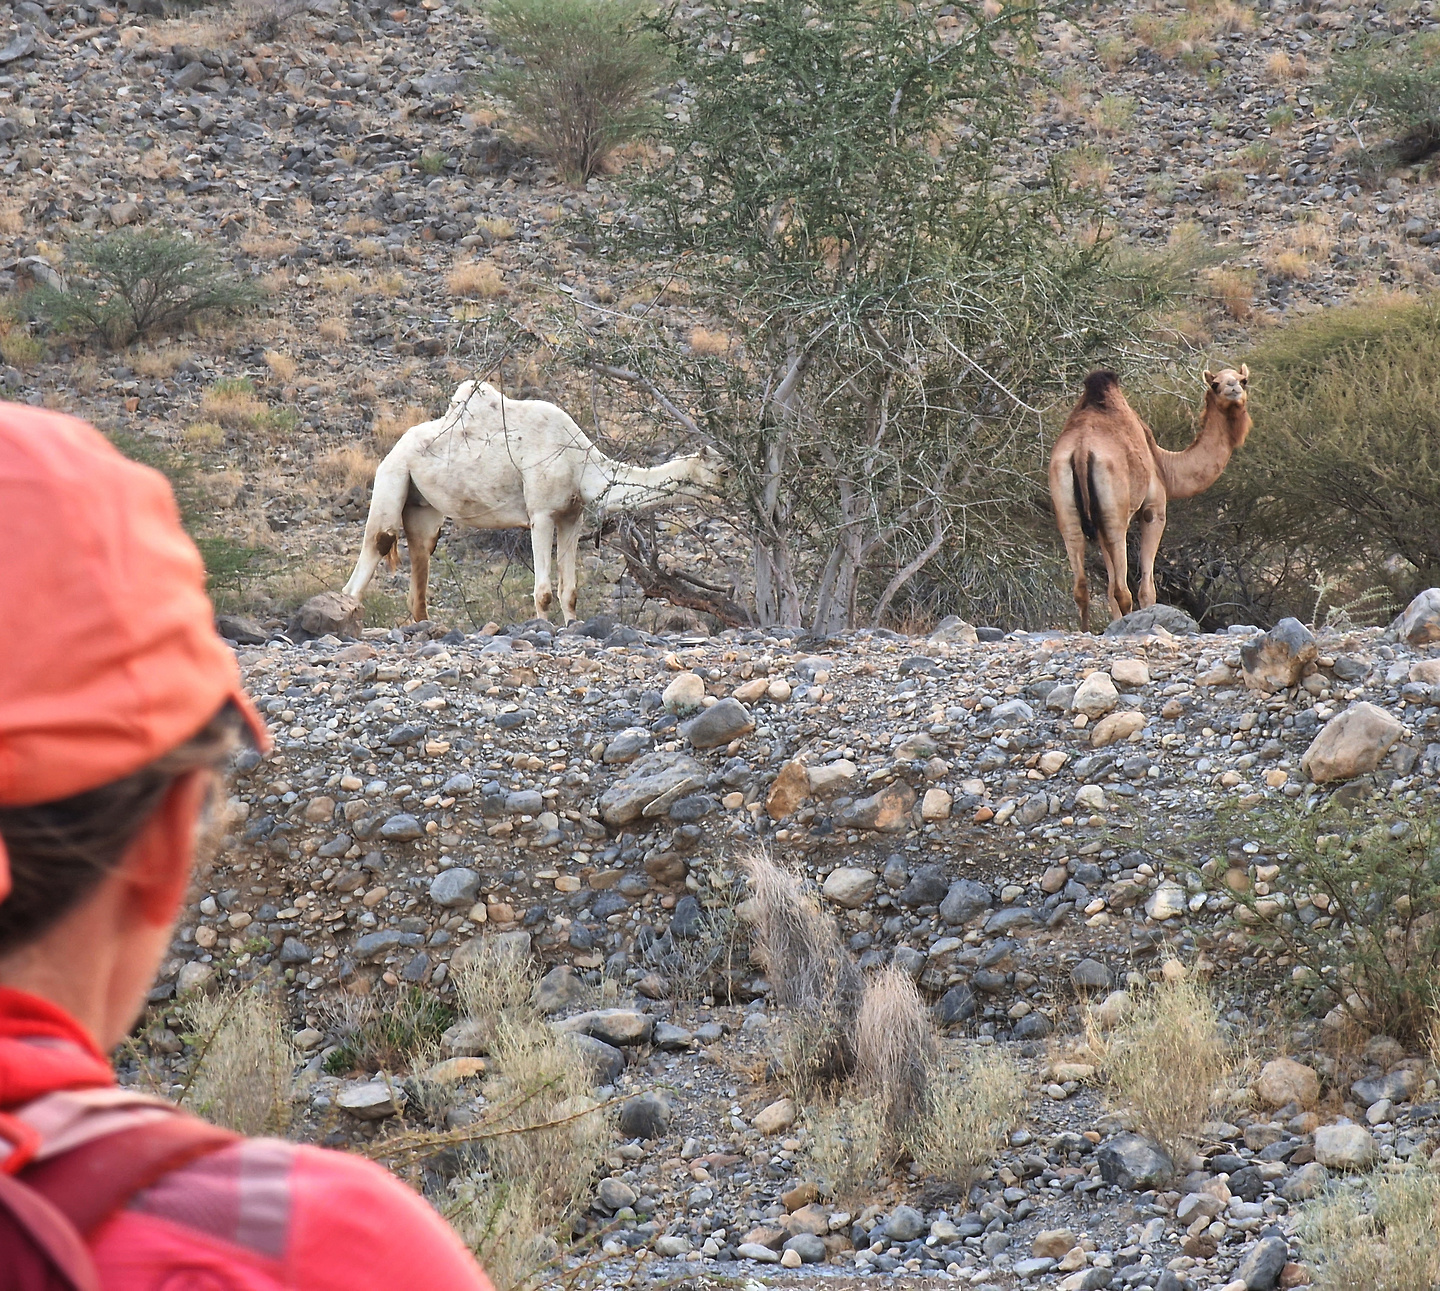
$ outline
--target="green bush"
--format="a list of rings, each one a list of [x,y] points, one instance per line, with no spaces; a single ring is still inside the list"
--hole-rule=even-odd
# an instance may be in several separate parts
[[[1413,38],[1371,45],[1336,63],[1326,91],[1347,116],[1366,112],[1391,138],[1390,150],[1395,160],[1407,164],[1419,161],[1440,150],[1440,42],[1433,33],[1424,33]]]
[[[163,232],[127,229],[70,243],[64,289],[41,285],[26,297],[29,312],[58,331],[84,335],[95,334],[112,347],[123,347],[138,338],[177,329],[202,314],[239,312],[259,299],[258,288],[234,276],[212,249]]]
[[[1198,498],[1172,505],[1157,567],[1162,599],[1183,607],[1209,628],[1233,622],[1271,623],[1288,614],[1308,621],[1316,612],[1316,586],[1328,585],[1336,603],[1383,584],[1402,602],[1422,588],[1440,583],[1440,473],[1440,297],[1389,297],[1332,309],[1274,331],[1247,355],[1213,355],[1208,366],[1249,361],[1253,431],[1218,482]],[[1194,388],[1135,392],[1135,403],[1166,447],[1181,448],[1193,434],[1199,394]]]
[[[489,8],[490,27],[507,52],[523,60],[523,65],[502,68],[488,77],[488,87],[509,102],[520,134],[559,167],[573,181],[582,182],[599,172],[614,149],[644,133],[659,117],[652,95],[669,76],[669,63],[656,36],[647,28],[648,0],[496,0]]]
[[[1299,808],[1218,819],[1215,840],[1225,853],[1205,861],[1198,872],[1211,892],[1234,900],[1237,926],[1292,965],[1291,980],[1305,1009],[1316,1016],[1336,1007],[1366,1034],[1385,1033],[1410,1046],[1425,1046],[1436,1006],[1440,967],[1440,838],[1433,804],[1392,804],[1383,811],[1350,812],[1333,802],[1327,809],[1308,816]],[[1263,855],[1247,856],[1232,835],[1242,831],[1261,842]],[[1276,873],[1263,879],[1264,893],[1259,868],[1274,868]]]

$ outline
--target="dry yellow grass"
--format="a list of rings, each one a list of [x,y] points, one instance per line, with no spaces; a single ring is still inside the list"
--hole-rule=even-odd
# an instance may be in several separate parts
[[[288,1016],[276,998],[253,988],[241,988],[209,998],[201,996],[183,1006],[186,1019],[197,1038],[196,1051],[199,1056],[188,1081],[183,1102],[210,1121],[247,1135],[282,1134],[290,1123],[293,1109],[295,1055]]]
[[[1104,1033],[1092,1023],[1087,1032],[1091,1052],[1115,1100],[1132,1114],[1139,1132],[1160,1143],[1177,1156],[1188,1147],[1218,1105],[1220,1084],[1232,1069],[1232,1055],[1211,996],[1192,974],[1164,977],[1132,1001],[1130,1011],[1114,1029]]]
[[[294,250],[297,245],[293,238],[283,235],[253,233],[244,235],[239,242],[240,249],[246,254],[256,259],[273,260]]]
[[[322,291],[334,295],[357,291],[362,287],[362,280],[359,274],[352,270],[326,269],[320,274],[318,282]]]
[[[912,1134],[911,1149],[916,1163],[925,1173],[956,1184],[965,1193],[997,1153],[1003,1149],[1013,1128],[1022,1117],[1026,1099],[1026,1079],[1010,1057],[995,1046],[967,1051],[947,1069],[934,1074],[929,1085],[927,1114],[918,1122]]]
[[[264,293],[269,296],[283,295],[290,287],[293,277],[293,271],[288,267],[282,267],[270,271],[263,275],[260,281]]]
[[[353,236],[360,235],[372,235],[381,232],[384,226],[378,219],[355,214],[348,217],[344,224],[345,231]]]
[[[22,208],[15,206],[7,206],[0,209],[0,234],[9,235],[14,235],[22,232],[25,226],[25,216]]]
[[[1275,254],[1270,261],[1270,268],[1273,273],[1287,280],[1295,281],[1309,279],[1313,266],[1311,261],[1303,252],[1296,250],[1286,250]]]
[[[691,351],[698,356],[722,357],[729,354],[735,343],[735,337],[724,331],[713,331],[701,326],[696,326],[691,331],[689,341]]]
[[[23,329],[17,328],[0,337],[0,359],[23,371],[30,369],[44,358],[45,345],[40,339],[32,336]]]
[[[1217,268],[1209,271],[1205,278],[1210,297],[1231,317],[1240,322],[1253,316],[1256,285],[1253,271],[1242,269]]]
[[[362,446],[354,444],[328,450],[315,461],[315,474],[318,481],[337,490],[348,490],[362,484],[368,484],[373,478],[379,461],[374,454]]]
[[[171,376],[185,360],[191,357],[190,351],[183,346],[172,345],[155,348],[135,348],[128,356],[128,363],[138,375],[151,379],[162,379]]]
[[[298,371],[298,364],[294,358],[280,351],[274,350],[267,350],[264,355],[265,362],[273,377],[281,383],[287,383],[294,380]]]
[[[407,404],[396,409],[382,402],[377,408],[372,433],[380,452],[387,452],[411,427],[429,419],[426,410],[419,405]]]
[[[447,277],[447,289],[452,296],[466,298],[492,299],[508,294],[502,274],[493,262],[481,260],[456,265]]]
[[[383,243],[374,238],[366,237],[356,244],[357,253],[365,260],[372,261],[384,255],[386,250]]]
[[[516,231],[513,222],[506,218],[500,217],[484,217],[476,221],[477,229],[483,230],[496,240],[508,240],[514,238]]]
[[[333,344],[341,344],[347,342],[349,338],[349,325],[342,317],[332,316],[322,319],[317,326],[317,334],[324,340]]]
[[[392,297],[402,294],[406,287],[406,279],[403,273],[397,270],[392,270],[378,276],[375,281],[374,288],[377,294]]]
[[[1274,83],[1280,85],[1288,85],[1305,79],[1308,74],[1308,66],[1304,53],[1298,53],[1293,56],[1283,50],[1277,50],[1271,54],[1266,63],[1266,75]]]
[[[212,421],[202,421],[188,424],[182,431],[182,436],[187,442],[197,447],[212,448],[218,447],[225,442],[225,432],[222,426]]]
[[[872,1099],[849,1096],[834,1104],[813,1104],[806,1110],[806,1122],[809,1135],[806,1150],[819,1181],[833,1200],[840,1205],[849,1205],[869,1198],[867,1186],[881,1165],[886,1153],[886,1134],[882,1114]]]
[[[1105,150],[1097,145],[1082,145],[1068,151],[1061,159],[1061,164],[1073,185],[1081,189],[1104,190],[1113,174],[1114,166]]]
[[[200,409],[207,419],[229,429],[252,429],[264,419],[268,410],[266,404],[256,396],[248,381],[219,381],[203,396]]]

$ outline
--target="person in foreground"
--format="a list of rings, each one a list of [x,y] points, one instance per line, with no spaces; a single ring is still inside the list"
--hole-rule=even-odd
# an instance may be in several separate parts
[[[214,632],[200,557],[181,529],[169,487],[159,474],[122,458],[95,430],[71,417],[0,403],[0,521],[6,534],[0,562],[0,1291],[74,1287],[78,1291],[245,1291],[390,1288],[490,1291],[488,1281],[457,1237],[424,1200],[368,1160],[277,1140],[241,1138],[116,1084],[106,1056],[134,1025],[168,944],[216,803],[222,768],[239,739],[264,747],[267,731],[243,692],[232,653]]]

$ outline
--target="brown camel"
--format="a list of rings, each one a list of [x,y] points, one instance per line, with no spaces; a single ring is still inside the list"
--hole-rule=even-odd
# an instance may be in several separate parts
[[[1057,521],[1074,576],[1074,593],[1082,630],[1089,632],[1089,591],[1085,568],[1086,539],[1098,540],[1108,576],[1107,601],[1113,620],[1131,612],[1132,601],[1127,583],[1127,529],[1137,512],[1141,513],[1139,606],[1155,604],[1154,562],[1165,526],[1167,501],[1191,497],[1210,487],[1224,470],[1233,452],[1244,443],[1252,422],[1247,410],[1248,366],[1204,374],[1207,388],[1200,429],[1189,446],[1179,453],[1163,449],[1126,400],[1113,371],[1095,371],[1085,378],[1084,389],[1053,449],[1049,469],[1049,485]]]

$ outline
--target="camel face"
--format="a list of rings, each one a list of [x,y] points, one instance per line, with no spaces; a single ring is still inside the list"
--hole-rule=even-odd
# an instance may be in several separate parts
[[[1235,407],[1244,407],[1248,399],[1248,365],[1242,365],[1241,370],[1225,369],[1215,373],[1205,372],[1205,379],[1208,387],[1218,398],[1222,406]]]
[[[722,454],[710,445],[706,445],[694,459],[696,463],[695,484],[702,490],[717,491],[721,490],[728,476],[728,466]]]

